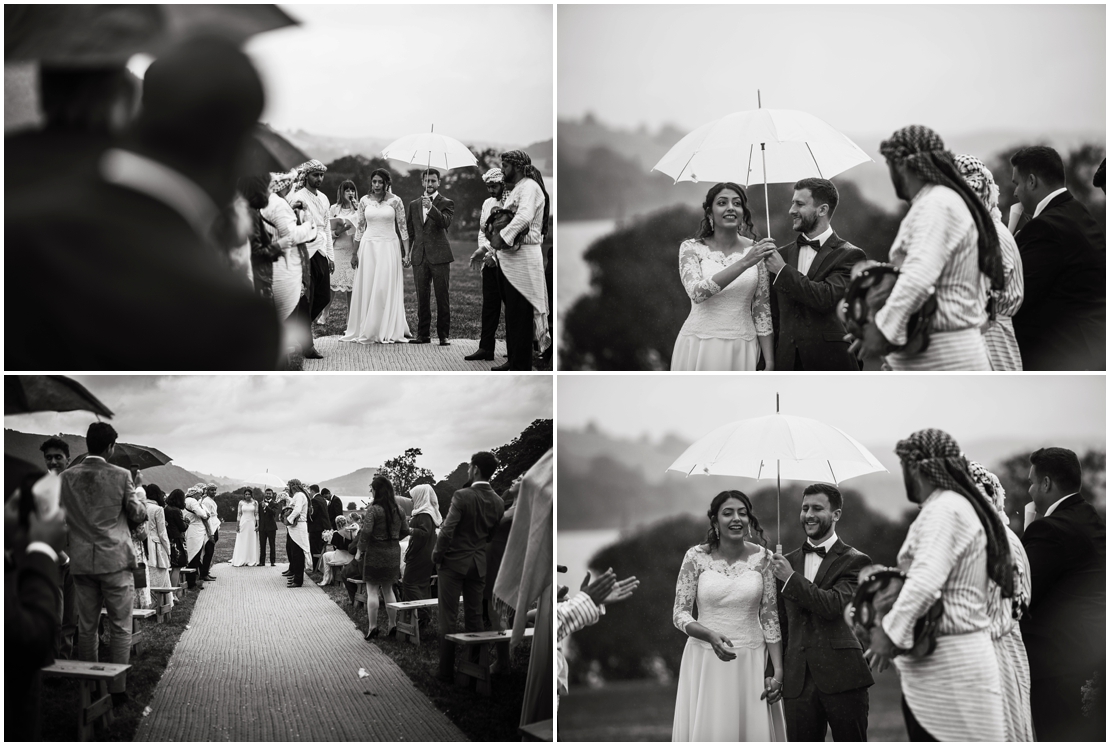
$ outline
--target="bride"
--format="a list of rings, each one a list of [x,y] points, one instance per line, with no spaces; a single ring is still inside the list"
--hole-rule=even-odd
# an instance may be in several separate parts
[[[356,271],[353,283],[350,310],[346,331],[340,341],[365,344],[402,342],[411,335],[407,322],[404,304],[403,266],[408,266],[409,244],[403,202],[390,191],[390,173],[384,169],[375,169],[372,173],[370,194],[359,201],[358,214],[358,231],[362,237],[357,253],[352,257],[351,265]]]
[[[258,512],[258,505],[253,496],[253,492],[248,489],[243,498],[239,501],[237,511],[237,531],[233,554],[230,564],[235,567],[259,565]]]
[[[681,662],[671,741],[786,741],[782,701],[769,705],[766,698],[782,690],[783,663],[775,584],[761,527],[744,492],[723,491],[714,498],[708,511],[710,525],[706,542],[687,550],[678,578],[673,618],[675,625],[689,636]],[[772,662],[774,677],[764,677],[767,655]],[[760,544],[750,542],[754,530]],[[697,601],[698,618],[691,614]]]
[[[704,216],[696,236],[681,244],[679,262],[682,282],[692,302],[690,313],[677,338],[672,355],[671,371],[755,371],[762,352],[766,371],[774,370],[774,361],[768,271],[762,260],[776,247],[771,239],[756,241],[744,187],[724,181],[710,188],[703,204]]]

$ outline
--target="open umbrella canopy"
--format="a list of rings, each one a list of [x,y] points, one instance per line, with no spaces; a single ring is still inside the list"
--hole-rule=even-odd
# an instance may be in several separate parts
[[[477,167],[477,159],[465,144],[453,138],[432,132],[407,135],[398,139],[383,149],[382,154],[386,158],[445,171],[456,168]]]
[[[262,473],[257,473],[245,479],[246,484],[259,485],[276,489],[283,489],[288,485],[286,480],[273,473],[267,471]]]
[[[79,410],[92,412],[98,415],[111,418],[113,413],[81,384],[74,380],[65,376],[17,375],[4,376],[5,398],[5,415],[13,415],[44,411],[62,412]]]
[[[152,447],[123,443],[117,443],[112,457],[108,462],[128,469],[132,468],[147,469],[168,464],[172,459],[157,449]],[[88,454],[83,454],[72,460],[70,467],[85,460]]]

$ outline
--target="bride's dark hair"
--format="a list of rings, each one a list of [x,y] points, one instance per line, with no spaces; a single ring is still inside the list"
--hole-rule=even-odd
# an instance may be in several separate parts
[[[708,192],[702,205],[703,216],[697,232],[694,239],[703,239],[713,235],[715,231],[711,218],[713,202],[721,191],[728,189],[735,191],[740,197],[743,210],[743,216],[738,233],[755,241],[756,236],[746,191],[742,186],[732,182],[721,182],[711,187]]]
[[[719,546],[719,538],[716,531],[717,525],[717,515],[723,503],[729,499],[736,499],[741,501],[745,506],[748,514],[750,530],[754,531],[753,536],[761,546],[767,547],[767,543],[759,521],[753,510],[750,498],[743,492],[736,490],[726,490],[715,496],[707,512],[710,523],[705,542],[711,551]]]

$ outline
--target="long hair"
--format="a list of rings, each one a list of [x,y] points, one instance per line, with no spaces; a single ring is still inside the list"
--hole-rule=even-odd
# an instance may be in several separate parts
[[[344,200],[345,191],[350,188],[355,191],[355,197],[351,209],[357,209],[359,200],[357,187],[353,181],[348,179],[341,182],[338,189],[335,203],[341,211],[345,205]]]
[[[736,499],[741,501],[746,507],[749,519],[750,529],[755,532],[751,536],[756,539],[760,545],[766,547],[767,545],[763,530],[754,512],[750,498],[743,492],[736,490],[727,490],[715,495],[707,512],[710,523],[705,542],[711,551],[719,546],[720,542],[716,531],[717,523],[717,514],[722,504],[729,499]]]
[[[376,475],[373,479],[371,485],[373,492],[373,504],[382,507],[385,516],[387,537],[392,537],[392,521],[394,514],[400,512],[396,502],[394,488],[390,480],[383,475]]]
[[[702,219],[694,238],[700,240],[714,235],[715,229],[711,220],[713,202],[722,190],[729,189],[735,191],[740,197],[743,210],[743,218],[737,233],[755,241],[756,235],[746,192],[742,186],[732,182],[721,182],[711,187],[708,191],[702,205],[703,213]]]
[[[287,485],[288,492],[290,499],[295,498],[296,493],[299,492],[305,493],[306,497],[308,497],[308,491],[301,481],[298,479],[295,478],[288,480]]]
[[[155,502],[160,506],[164,508],[166,504],[164,491],[156,484],[152,483],[144,487],[147,499]]]
[[[172,490],[167,499],[167,504],[180,510],[185,510],[185,492],[179,489]]]
[[[376,168],[371,173],[369,177],[367,195],[372,194],[372,183],[375,176],[381,177],[384,183],[384,189],[383,196],[391,192],[391,175],[387,169],[381,168]]]

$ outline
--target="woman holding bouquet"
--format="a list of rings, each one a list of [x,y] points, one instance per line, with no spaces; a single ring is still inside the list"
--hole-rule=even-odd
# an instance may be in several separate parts
[[[234,567],[259,566],[258,511],[258,505],[253,495],[253,491],[248,488],[239,502],[237,509],[237,531],[233,554],[230,564]]]
[[[399,541],[410,534],[408,522],[396,504],[394,489],[389,479],[381,475],[373,477],[371,485],[374,500],[366,513],[359,536],[356,557],[362,563],[362,579],[366,582],[367,606],[369,625],[365,640],[370,640],[378,635],[378,595],[380,591],[387,604],[396,601],[393,586],[400,576],[401,555]],[[394,635],[396,626],[396,612],[387,608],[386,612],[389,628],[387,635]]]

